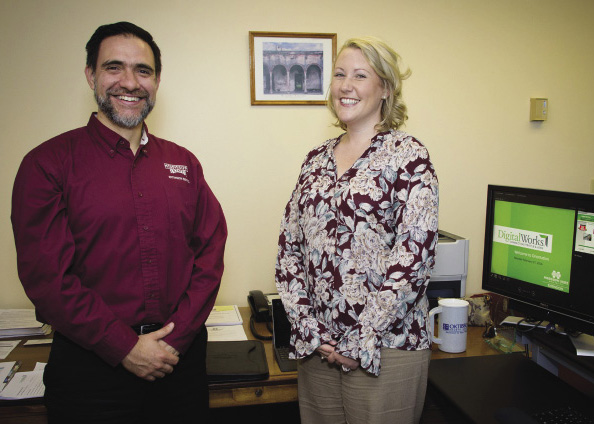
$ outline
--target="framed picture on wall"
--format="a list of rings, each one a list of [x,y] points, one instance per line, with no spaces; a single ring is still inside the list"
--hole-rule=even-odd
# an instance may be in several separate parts
[[[251,97],[251,105],[325,105],[327,92],[330,84],[332,67],[336,54],[337,33],[299,33],[277,32],[263,32],[249,31],[250,57]]]

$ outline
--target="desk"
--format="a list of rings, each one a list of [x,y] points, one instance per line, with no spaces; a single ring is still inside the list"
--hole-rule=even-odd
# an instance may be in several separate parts
[[[546,334],[540,330],[534,330],[521,335],[521,342],[529,346],[532,359],[538,364],[560,378],[594,398],[594,357],[586,356],[577,356],[575,348],[570,340],[567,336],[555,334],[556,333]]]
[[[436,389],[444,397],[459,409],[467,420],[462,422],[493,424],[499,423],[494,416],[495,412],[501,409],[510,407],[519,408],[529,413],[539,412],[558,406],[571,406],[585,413],[594,414],[591,399],[547,371],[520,353],[503,355],[475,357],[465,357],[447,360],[431,361],[429,369],[429,386]]]
[[[210,404],[211,408],[239,406],[297,401],[297,372],[282,372],[275,361],[271,341],[263,341],[269,372],[269,379],[261,381],[213,384],[209,385],[210,393]],[[240,307],[245,332],[248,338],[252,340],[256,339],[252,334],[249,327],[250,313],[250,307]],[[265,323],[255,323],[256,330],[262,335],[271,335]]]
[[[210,404],[212,408],[255,405],[297,401],[297,372],[281,372],[274,358],[271,342],[265,340],[264,345],[270,374],[268,380],[260,381],[234,383],[214,384],[210,385]],[[45,424],[45,408],[42,403],[42,399],[31,399],[19,401],[0,401],[0,422],[7,424],[15,423],[24,424]],[[499,353],[484,343],[481,335],[484,329],[477,327],[469,327],[467,351],[459,354],[452,354],[440,352],[434,344],[432,359],[439,359],[491,355]],[[20,371],[32,371],[36,362],[46,362],[50,351],[50,345],[24,347],[22,342],[4,361],[22,360],[23,364]],[[249,326],[250,308],[241,306],[240,310],[243,319],[245,332],[249,339],[255,339],[251,333]],[[256,327],[260,334],[266,335],[270,333],[264,323],[256,323]]]
[[[463,413],[463,422],[495,423],[494,412],[501,408],[508,407],[519,408],[530,413],[538,412],[558,406],[571,406],[585,413],[594,415],[592,385],[577,384],[574,377],[560,370],[567,368],[591,383],[594,379],[594,357],[578,357],[573,346],[567,337],[554,334],[546,334],[538,329],[521,335],[519,343],[530,346],[531,359],[523,354],[512,354],[492,356],[462,357],[446,361],[431,361],[429,371],[429,393],[441,397],[437,401],[444,399],[459,412]]]

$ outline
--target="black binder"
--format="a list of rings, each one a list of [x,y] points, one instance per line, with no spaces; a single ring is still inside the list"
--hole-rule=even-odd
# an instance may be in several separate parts
[[[207,352],[206,363],[208,379],[208,383],[217,383],[262,380],[269,378],[269,371],[263,343],[257,340],[246,340],[244,341],[220,341],[207,343]]]

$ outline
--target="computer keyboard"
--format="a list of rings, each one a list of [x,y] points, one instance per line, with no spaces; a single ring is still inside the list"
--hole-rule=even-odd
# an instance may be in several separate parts
[[[590,424],[594,424],[593,418],[569,406],[549,408],[535,413],[529,413],[526,409],[517,407],[506,407],[498,409],[494,415],[498,423],[505,424]]]
[[[282,359],[289,359],[289,348],[280,347],[276,347],[277,351]]]
[[[594,424],[594,420],[590,417],[587,416],[571,407],[568,406],[564,407],[554,408],[531,415],[538,423],[545,424]]]
[[[297,371],[297,361],[289,359],[289,348],[281,347],[274,347],[275,354],[279,368],[283,372],[293,371]]]

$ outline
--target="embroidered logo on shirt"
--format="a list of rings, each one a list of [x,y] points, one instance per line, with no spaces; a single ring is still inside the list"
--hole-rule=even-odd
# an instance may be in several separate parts
[[[165,168],[169,170],[171,174],[180,173],[184,175],[185,176],[187,176],[188,167],[184,165],[174,165],[166,163],[164,163]]]
[[[176,165],[165,163],[164,162],[164,167],[170,171],[170,174],[182,174],[187,177],[188,167],[185,165]],[[186,178],[173,175],[170,175],[169,178],[172,179],[182,180],[187,182],[187,183],[191,182]]]

